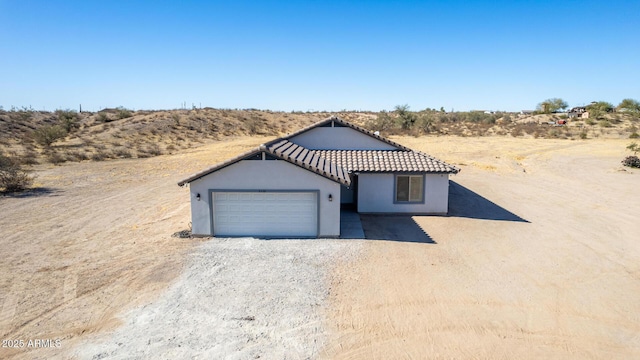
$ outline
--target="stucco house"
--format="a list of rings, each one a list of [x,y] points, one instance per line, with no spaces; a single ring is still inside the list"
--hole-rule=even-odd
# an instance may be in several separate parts
[[[360,213],[447,214],[449,175],[459,172],[457,168],[428,155],[410,149],[336,117],[331,117],[281,138],[275,139],[241,155],[194,174],[179,182],[180,187],[189,184],[191,199],[192,231],[194,235],[211,236],[306,237],[339,237],[341,207],[351,207]]]

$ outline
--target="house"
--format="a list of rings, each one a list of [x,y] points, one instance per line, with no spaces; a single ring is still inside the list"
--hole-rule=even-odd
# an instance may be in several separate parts
[[[575,107],[570,109],[568,113],[568,117],[571,118],[588,118],[589,116],[589,112],[588,112],[586,107],[584,106],[578,106],[580,107]]]
[[[336,117],[330,118],[278,139],[273,140],[236,157],[194,174],[179,182],[180,187],[189,184],[191,197],[192,231],[193,235],[281,237],[338,237],[340,233],[340,207],[351,207],[361,213],[447,214],[449,175],[457,173],[457,168],[423,153],[410,149]]]

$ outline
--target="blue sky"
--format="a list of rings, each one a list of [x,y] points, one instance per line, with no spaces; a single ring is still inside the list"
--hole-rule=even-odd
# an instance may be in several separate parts
[[[532,109],[545,98],[560,97],[573,106],[600,99],[617,104],[624,98],[640,98],[640,1],[279,1],[56,1],[0,0],[0,105],[52,110],[79,107],[94,111],[107,107],[123,106],[134,109],[177,109],[183,103],[220,108],[253,108],[277,110],[389,110],[406,103],[414,110],[444,107],[448,110],[487,109],[513,111]]]

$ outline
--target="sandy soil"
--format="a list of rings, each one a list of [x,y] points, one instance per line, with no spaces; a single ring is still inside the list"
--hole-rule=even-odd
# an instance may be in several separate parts
[[[459,165],[464,171],[452,178],[451,217],[362,218],[368,236],[382,240],[313,243],[209,240],[171,238],[172,233],[188,228],[189,216],[188,190],[175,185],[184,176],[264,142],[265,138],[240,138],[157,158],[80,163],[39,167],[37,183],[45,189],[25,196],[0,197],[0,339],[61,339],[61,348],[0,348],[0,358],[127,358],[133,352],[141,357],[217,355],[306,358],[317,352],[323,358],[640,358],[640,270],[638,171],[622,171],[620,165],[628,140],[591,139],[586,141],[499,138],[402,137],[394,140]],[[194,304],[199,294],[186,291],[194,288],[210,296],[208,304]],[[258,270],[280,263],[280,271],[269,274]],[[362,252],[362,256],[345,259],[340,253]],[[175,346],[194,341],[191,352]],[[218,308],[218,323],[206,315]],[[204,336],[189,335],[216,326]],[[235,292],[241,296],[226,298],[218,295]],[[295,251],[308,244],[309,253]],[[286,327],[294,329],[291,333],[280,332]]]
[[[154,158],[66,164],[61,166],[43,166],[38,169],[36,183],[43,190],[14,197],[0,197],[0,323],[0,340],[61,339],[61,348],[0,348],[0,358],[15,356],[19,358],[49,358],[72,348],[77,338],[97,332],[113,329],[122,322],[116,315],[127,309],[151,301],[181,274],[188,251],[202,240],[179,239],[170,237],[175,232],[188,229],[190,218],[188,189],[176,185],[185,175],[237,154],[265,141],[265,138],[250,138],[246,137],[187,151],[181,154]]]
[[[619,165],[627,141],[551,141],[499,139],[402,138],[396,140],[462,165],[463,171],[452,179],[451,217],[414,217],[406,227],[423,230],[420,241],[368,241],[363,258],[336,270],[327,324],[334,332],[322,354],[324,358],[339,359],[439,358],[478,359],[599,358],[633,359],[640,357],[640,223],[639,171],[623,171]],[[366,228],[366,235],[391,240],[394,230],[383,226]]]
[[[168,290],[150,304],[135,309],[122,316],[125,323],[113,333],[102,334],[90,338],[78,347],[73,356],[82,359],[159,359],[259,359],[307,359],[316,357],[325,344],[327,334],[321,309],[325,305],[329,290],[328,272],[338,264],[356,256],[362,241],[320,239],[316,240],[263,240],[248,238],[212,239],[193,250],[189,257],[185,271]]]

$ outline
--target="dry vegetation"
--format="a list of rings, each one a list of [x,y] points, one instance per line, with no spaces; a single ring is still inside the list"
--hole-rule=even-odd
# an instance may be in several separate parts
[[[270,136],[282,135],[326,118],[333,114],[326,112],[277,112],[250,109],[236,110],[206,108],[189,110],[145,111],[132,111],[122,108],[114,108],[95,113],[66,110],[53,112],[35,111],[28,109],[5,111],[0,110],[0,151],[22,165],[33,165],[39,163],[49,163],[56,164],[89,160],[98,161],[117,158],[146,158],[175,152],[231,137],[251,135]],[[430,110],[411,112],[402,109],[390,113],[358,112],[343,112],[335,114],[346,120],[380,132],[384,135],[451,135],[464,137],[471,136],[504,136],[530,138],[584,139],[601,137],[610,138],[638,138],[639,117],[620,113],[606,114],[602,120],[584,119],[568,120],[567,126],[553,126],[548,123],[567,118],[565,114],[523,115],[511,113],[485,114],[481,112],[446,113]]]
[[[112,159],[147,158],[168,154],[242,136],[280,136],[309,125],[333,115],[375,131],[379,131],[383,136],[404,135],[418,136],[431,135],[435,136],[533,138],[583,140],[597,138],[638,138],[639,113],[602,113],[595,119],[568,119],[566,114],[548,114],[524,115],[513,113],[455,112],[450,113],[428,109],[417,112],[408,111],[408,106],[398,106],[394,112],[369,112],[347,111],[337,113],[321,112],[279,112],[251,109],[235,110],[210,108],[187,110],[134,111],[123,108],[106,109],[96,113],[61,110],[51,112],[22,109],[0,110],[0,154],[5,164],[11,164],[11,169],[2,168],[4,180],[0,183],[0,191],[21,191],[34,181],[27,174],[35,164],[61,164],[66,162],[101,161]],[[558,126],[554,123],[565,120],[567,125]]]
[[[44,163],[56,164],[89,160],[98,161],[119,158],[144,158],[167,154],[228,138],[247,135],[274,136],[281,135],[311,124],[332,115],[324,112],[309,113],[295,112],[290,113],[254,110],[230,110],[209,108],[188,110],[148,111],[132,111],[122,108],[103,110],[97,113],[66,111],[47,112],[25,109],[0,112],[0,151],[25,165]],[[344,119],[361,123],[376,116],[370,112],[338,113]]]

